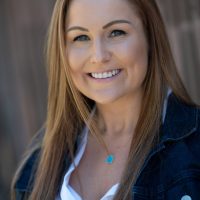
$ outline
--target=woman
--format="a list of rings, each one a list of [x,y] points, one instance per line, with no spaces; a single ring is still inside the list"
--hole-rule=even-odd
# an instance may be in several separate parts
[[[187,200],[200,198],[200,163],[199,146],[200,142],[199,111],[191,101],[177,73],[160,13],[154,0],[103,0],[99,1],[91,0],[57,0],[54,10],[49,32],[47,51],[49,82],[48,110],[45,131],[41,131],[33,141],[31,148],[18,171],[13,182],[13,199],[26,199],[37,200],[41,199],[80,200],[115,199],[113,200],[165,199],[169,200],[176,199]]]

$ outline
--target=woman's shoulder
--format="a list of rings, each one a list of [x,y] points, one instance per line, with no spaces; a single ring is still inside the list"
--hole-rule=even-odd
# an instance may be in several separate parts
[[[161,128],[161,141],[152,151],[147,158],[141,171],[133,190],[135,197],[146,199],[167,199],[199,199],[200,193],[200,143],[200,110],[197,106],[188,104],[178,98],[173,93],[169,96],[165,120]]]
[[[12,185],[12,189],[14,193],[15,199],[26,199],[24,196],[25,195],[26,195],[31,191],[33,186],[34,178],[39,160],[41,148],[41,146],[45,130],[45,128],[41,128],[35,135],[32,139],[27,151],[24,156],[22,161],[16,172]]]
[[[162,126],[161,132],[162,136],[162,141],[165,141],[170,140],[170,141],[183,139],[193,134],[194,133],[200,133],[200,107],[196,105],[190,105],[184,102],[172,93],[169,97],[168,100],[166,115],[165,120]]]

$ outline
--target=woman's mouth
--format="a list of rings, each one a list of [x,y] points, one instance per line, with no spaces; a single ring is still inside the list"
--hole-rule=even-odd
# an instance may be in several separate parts
[[[112,70],[104,72],[96,73],[98,72],[89,73],[89,74],[92,78],[99,79],[104,79],[113,77],[117,75],[121,72],[121,69],[116,69]]]

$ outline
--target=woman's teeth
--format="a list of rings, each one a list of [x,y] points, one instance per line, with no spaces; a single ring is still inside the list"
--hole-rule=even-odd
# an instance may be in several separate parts
[[[120,70],[118,69],[114,69],[116,70],[113,70],[101,73],[92,73],[90,74],[93,78],[100,79],[110,78],[118,74],[119,74]]]

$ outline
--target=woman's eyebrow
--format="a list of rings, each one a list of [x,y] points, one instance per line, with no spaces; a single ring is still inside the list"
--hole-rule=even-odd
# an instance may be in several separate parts
[[[132,25],[132,23],[130,21],[126,20],[115,20],[113,21],[112,21],[103,26],[103,29],[105,29],[115,24],[124,23]],[[79,26],[73,26],[69,28],[68,27],[67,32],[74,30],[78,30],[88,32],[90,31],[86,28]]]
[[[67,29],[67,32],[74,30],[77,30],[89,32],[89,30],[83,27],[77,26],[72,26],[74,27],[69,27],[71,28]]]
[[[130,21],[121,19],[122,20],[115,20],[110,22],[103,26],[103,29],[105,29],[115,24],[124,23],[132,25],[132,23]]]

